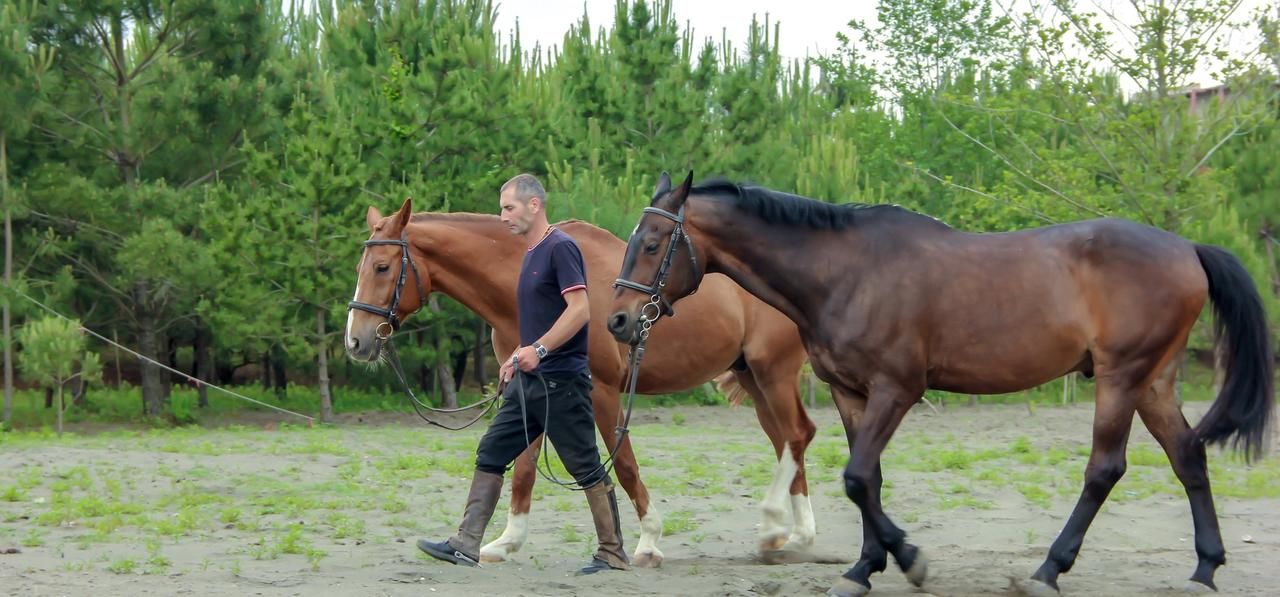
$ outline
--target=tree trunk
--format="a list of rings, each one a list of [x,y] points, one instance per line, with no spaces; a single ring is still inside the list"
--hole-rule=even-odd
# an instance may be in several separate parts
[[[65,407],[64,402],[64,398],[63,383],[59,382],[57,390],[58,403],[57,422],[57,433],[59,437],[62,435],[63,427],[63,416]]]
[[[458,408],[458,400],[456,388],[450,371],[447,363],[440,361],[437,366],[437,373],[436,378],[439,382],[442,396],[443,408]]]
[[[181,370],[177,361],[177,339],[173,336],[167,337],[167,363],[170,368],[174,370]],[[166,372],[166,378],[169,384],[179,384],[184,382],[185,380],[179,378],[177,374],[170,372]]]
[[[113,327],[113,339],[114,343],[113,348],[116,377],[116,387],[118,388],[123,382],[120,360],[120,351],[119,344],[118,331]]]
[[[333,417],[332,400],[328,368],[327,349],[328,349],[325,331],[325,311],[319,308],[316,312],[316,330],[318,342],[317,350],[318,362],[318,377],[321,406],[320,418],[322,422],[330,422]]]
[[[213,365],[209,343],[209,332],[203,319],[197,319],[195,329],[194,351],[195,365],[195,377],[202,382],[211,382],[213,374]],[[198,383],[197,387],[199,408],[206,408],[208,404],[208,389],[205,383]]]
[[[50,409],[53,407],[54,399],[54,388],[50,387],[45,389],[45,399],[44,406],[46,409]]]
[[[260,365],[261,369],[260,371],[261,385],[264,390],[271,390],[271,377],[270,373],[271,369],[271,348],[269,347],[263,352]]]
[[[282,347],[278,345],[273,347],[272,370],[274,378],[274,389],[277,399],[282,400],[286,399],[287,382],[286,358]]]
[[[431,365],[424,360],[419,362],[418,367],[418,378],[421,392],[429,398],[435,391],[435,375],[434,370]],[[425,346],[426,330],[421,330],[415,333],[417,345],[420,349]],[[405,382],[407,385],[408,381],[406,378]]]
[[[436,381],[438,382],[442,397],[442,407],[447,408],[458,408],[456,389],[453,383],[453,377],[450,371],[441,346],[440,338],[442,331],[440,326],[433,326],[434,330],[433,334],[435,349],[434,353],[435,363],[434,368]],[[435,295],[432,295],[429,301],[430,310],[437,315],[441,312]]]
[[[141,362],[143,413],[148,416],[158,416],[163,413],[165,406],[165,396],[162,370],[151,361],[156,361],[159,345],[156,317],[146,310],[139,299],[139,312],[137,319],[139,327],[138,334],[138,351],[145,359]],[[140,299],[147,295],[147,282],[137,282],[134,295]]]
[[[463,387],[467,364],[470,352],[461,338],[456,338],[459,344],[462,348],[452,354],[452,363],[454,368],[452,378],[454,387],[459,389]]]
[[[72,394],[70,404],[73,406],[85,399],[88,385],[83,376],[83,366],[82,361],[78,360],[73,363],[72,375],[70,382],[72,385]]]
[[[4,261],[3,280],[6,288],[11,287],[12,265],[12,239],[11,208],[9,204],[7,172],[7,140],[5,132],[0,132],[0,199],[3,203],[5,212],[4,229]],[[13,374],[10,308],[8,301],[5,301],[2,309],[4,350],[3,361],[4,388],[3,403],[3,421],[6,425],[11,422],[14,384]]]
[[[484,320],[477,318],[476,333],[476,338],[473,349],[474,379],[480,388],[484,388],[487,383],[486,358],[485,342],[488,337],[488,327]]]

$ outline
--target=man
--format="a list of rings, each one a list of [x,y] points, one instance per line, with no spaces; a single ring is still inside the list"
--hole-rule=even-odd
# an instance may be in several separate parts
[[[624,550],[614,488],[599,459],[591,400],[592,380],[588,366],[588,333],[589,309],[584,262],[577,244],[569,235],[549,225],[546,210],[546,193],[536,177],[523,173],[506,182],[500,189],[501,219],[514,234],[523,236],[528,244],[517,288],[517,310],[521,345],[501,368],[500,379],[507,384],[502,407],[479,443],[474,476],[459,532],[444,542],[417,541],[418,548],[432,556],[456,564],[476,566],[482,536],[498,501],[506,468],[528,447],[527,440],[545,432],[570,473],[585,490],[598,538],[598,550],[579,575],[613,569],[629,570],[629,562]]]

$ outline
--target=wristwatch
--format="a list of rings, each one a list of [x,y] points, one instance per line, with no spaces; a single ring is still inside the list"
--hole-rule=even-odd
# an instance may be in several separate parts
[[[539,343],[535,343],[531,346],[534,348],[535,352],[540,360],[545,358],[548,353],[547,349]]]

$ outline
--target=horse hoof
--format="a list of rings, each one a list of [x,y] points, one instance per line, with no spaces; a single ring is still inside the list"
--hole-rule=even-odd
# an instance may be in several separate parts
[[[659,568],[663,562],[664,556],[659,552],[652,552],[638,553],[633,555],[631,563],[633,567],[642,568]]]
[[[831,588],[825,593],[830,597],[862,597],[868,594],[871,589],[869,587],[843,577],[838,578]]]
[[[759,543],[759,551],[763,554],[769,552],[780,551],[787,542],[787,537],[785,533],[772,536],[762,538]]]
[[[923,550],[918,549],[915,560],[907,572],[905,573],[908,581],[917,587],[921,587],[927,578],[928,562]]]
[[[1025,579],[1011,578],[1012,583],[1019,593],[1027,597],[1060,597],[1060,591],[1041,581],[1034,579]]]
[[[803,536],[792,534],[781,548],[783,550],[804,553],[809,552],[813,546],[814,542],[814,538],[810,536]]]
[[[1193,580],[1189,580],[1184,587],[1183,592],[1189,594],[1210,594],[1218,591],[1214,588]]]
[[[480,563],[499,563],[508,561],[511,554],[515,551],[510,544],[498,544],[496,543],[488,545],[481,548],[480,555]]]

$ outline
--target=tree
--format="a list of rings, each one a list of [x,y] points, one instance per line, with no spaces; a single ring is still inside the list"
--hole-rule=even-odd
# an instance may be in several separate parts
[[[196,280],[174,280],[170,272],[158,272],[145,267],[155,254],[189,255],[190,244],[156,246],[156,238],[178,242],[190,233],[195,211],[188,207],[201,196],[187,191],[235,166],[235,151],[246,128],[257,119],[257,103],[266,83],[258,75],[261,59],[272,38],[267,16],[260,4],[237,0],[191,0],[180,2],[91,3],[51,6],[39,12],[33,32],[34,41],[58,46],[54,67],[65,82],[49,99],[49,113],[35,125],[57,159],[41,170],[31,192],[62,222],[67,249],[62,256],[76,264],[76,270],[92,282],[97,301],[116,306],[113,316],[121,318],[135,334],[141,355],[157,360],[168,325],[186,318],[202,287]],[[164,410],[166,388],[159,368],[146,361],[142,364],[143,412],[154,416]],[[97,231],[85,234],[81,222],[93,222]],[[147,252],[123,250],[130,246],[148,246]],[[66,193],[68,180],[82,193]],[[178,234],[149,235],[163,228]],[[168,220],[146,229],[146,221]]]
[[[5,3],[0,9],[0,207],[4,212],[4,284],[7,290],[13,286],[13,231],[12,220],[15,211],[22,208],[11,191],[10,178],[10,144],[23,145],[30,131],[30,121],[38,107],[37,100],[42,77],[47,70],[52,59],[52,51],[46,46],[38,46],[30,43],[30,28],[34,6],[23,3]],[[3,298],[4,385],[3,423],[11,422],[14,377],[12,355],[10,294]]]
[[[19,341],[23,348],[20,361],[25,375],[54,389],[57,395],[57,433],[62,434],[64,413],[69,406],[64,403],[64,388],[67,383],[76,380],[85,383],[100,379],[101,363],[98,354],[88,350],[79,322],[55,317],[46,317],[26,324],[19,334]]]

